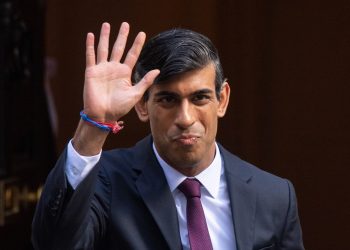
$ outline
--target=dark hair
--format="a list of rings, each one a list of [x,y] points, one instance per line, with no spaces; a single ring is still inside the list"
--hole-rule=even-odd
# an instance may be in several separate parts
[[[215,87],[217,98],[219,99],[221,88],[224,81],[223,70],[219,58],[217,50],[210,40],[206,36],[190,30],[184,29],[173,29],[161,33],[150,39],[143,48],[135,68],[134,77],[134,82],[138,82],[147,72],[153,69],[159,69],[160,73],[155,80],[155,84],[169,80],[173,77],[195,69],[201,69],[211,63],[215,66]],[[146,92],[144,98],[148,100],[148,92]]]

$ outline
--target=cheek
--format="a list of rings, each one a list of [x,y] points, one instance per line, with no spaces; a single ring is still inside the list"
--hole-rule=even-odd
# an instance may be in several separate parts
[[[205,148],[206,147],[210,146],[215,141],[217,133],[217,120],[215,119],[211,119],[213,120],[207,120],[206,124],[204,126],[205,131],[205,135],[203,139],[204,144],[206,144]]]
[[[207,134],[216,134],[217,129],[217,125],[218,119],[216,110],[212,109],[208,110],[205,111],[207,112],[201,112],[200,121],[202,125],[203,125],[205,129]]]
[[[167,133],[167,132],[171,126],[172,122],[171,118],[168,114],[164,114],[164,112],[160,111],[155,111],[150,114],[150,124],[153,135],[162,134]]]
[[[213,120],[207,121],[206,132],[208,141],[212,141],[216,136],[217,130],[217,120],[215,119],[211,119]]]

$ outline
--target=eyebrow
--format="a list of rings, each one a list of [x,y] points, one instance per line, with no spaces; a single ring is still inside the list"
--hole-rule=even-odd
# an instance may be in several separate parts
[[[179,95],[177,93],[169,91],[160,91],[154,95],[156,96],[154,97],[169,96],[179,97]]]
[[[174,92],[170,91],[163,90],[165,91],[160,91],[154,95],[157,97],[166,96],[180,97],[180,95]],[[208,94],[212,94],[213,92],[213,90],[206,88],[204,89],[202,89],[195,91],[189,95],[193,96],[196,95]]]
[[[193,95],[199,95],[208,94],[212,94],[213,92],[213,90],[206,88],[204,89],[198,90],[190,94]]]

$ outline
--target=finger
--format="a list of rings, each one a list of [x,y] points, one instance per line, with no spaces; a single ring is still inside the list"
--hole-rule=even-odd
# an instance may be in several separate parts
[[[88,33],[86,39],[86,67],[94,66],[95,64],[95,58],[94,41],[94,34],[92,33]]]
[[[97,50],[97,63],[103,62],[107,61],[108,56],[109,40],[110,31],[110,27],[109,23],[103,23],[101,29],[101,30],[98,47]]]
[[[139,94],[140,95],[142,96],[147,89],[152,85],[156,77],[159,75],[160,71],[161,70],[156,69],[154,70],[152,70],[147,73],[134,87]]]
[[[132,46],[128,52],[128,53],[125,59],[124,64],[128,65],[132,69],[135,65],[137,61],[143,46],[146,38],[146,34],[144,32],[140,32],[136,37]]]
[[[129,32],[130,28],[128,23],[127,22],[123,22],[120,27],[118,35],[113,47],[110,60],[116,61],[119,62],[124,52],[127,41],[127,39]]]

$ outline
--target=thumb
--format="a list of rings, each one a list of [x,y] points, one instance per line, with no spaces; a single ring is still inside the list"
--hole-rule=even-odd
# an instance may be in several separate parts
[[[152,70],[147,73],[134,87],[139,94],[142,95],[146,92],[146,91],[153,83],[156,77],[159,75],[160,71],[161,70],[156,69],[154,70]]]

